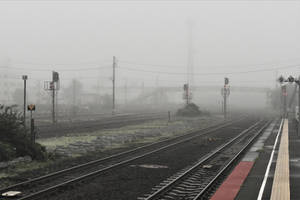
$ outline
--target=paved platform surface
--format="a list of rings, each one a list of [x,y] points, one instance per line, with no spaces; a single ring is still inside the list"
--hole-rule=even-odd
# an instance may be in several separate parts
[[[271,198],[269,199],[274,200],[284,200],[282,199],[289,200],[290,198],[290,183],[289,178],[290,174],[289,169],[289,145],[288,134],[289,136],[288,129],[289,131],[288,124],[288,120],[286,119],[285,118],[284,122],[281,135],[281,140],[280,140],[278,156],[277,157],[275,170],[274,177],[272,185]]]
[[[232,172],[221,185],[218,189],[216,193],[212,196],[211,200],[230,200],[234,199],[239,191],[241,186],[246,178],[252,167],[254,163],[255,162],[249,161],[242,161],[236,166]]]
[[[290,195],[291,200],[299,200],[300,198],[300,134],[298,137],[297,133],[296,124],[294,120],[289,120],[289,150],[290,178]]]
[[[233,187],[238,181],[233,179],[235,170],[228,177],[215,194],[211,199],[220,199],[223,194],[223,200],[226,193],[227,192],[234,194],[225,199],[250,200],[260,199],[264,200],[275,199],[290,200],[288,199],[296,200],[300,200],[300,136],[297,135],[295,120],[291,119],[286,122],[286,124],[282,123],[282,128],[287,133],[278,135],[279,126],[274,124],[269,127],[248,152],[241,162],[252,162],[254,163],[247,176],[238,187]],[[224,185],[232,185],[228,188],[222,186]],[[226,182],[232,178],[232,183]],[[239,187],[238,191],[235,190]],[[272,192],[272,187],[273,189],[273,195]]]
[[[241,200],[253,200],[257,199],[261,185],[263,181],[265,174],[266,168],[267,168],[276,138],[278,131],[279,125],[272,124],[258,140],[249,151],[246,155],[243,160],[253,160],[254,164],[251,170],[246,179],[242,185],[239,192],[235,198]],[[248,155],[255,154],[255,157]]]

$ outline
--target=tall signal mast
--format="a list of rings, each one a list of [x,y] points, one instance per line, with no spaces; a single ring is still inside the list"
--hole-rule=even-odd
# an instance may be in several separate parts
[[[194,82],[193,75],[194,71],[193,67],[194,63],[193,64],[194,59],[193,52],[194,51],[193,47],[193,31],[194,25],[193,21],[189,20],[187,21],[188,35],[188,49],[187,54],[188,52],[187,59],[187,84],[189,85],[189,89],[191,90],[191,86],[193,86]]]
[[[194,83],[193,74],[193,22],[190,20],[187,21],[188,35],[187,56],[187,81],[185,85],[184,83],[184,92],[183,97],[186,101],[187,106],[190,102],[192,98],[192,89],[191,89]]]

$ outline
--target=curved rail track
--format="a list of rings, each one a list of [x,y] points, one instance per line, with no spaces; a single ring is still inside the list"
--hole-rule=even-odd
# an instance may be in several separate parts
[[[270,122],[264,122],[260,121],[248,128],[228,142],[220,147],[191,166],[184,169],[162,182],[160,184],[153,188],[151,193],[138,198],[140,200],[167,200],[182,199],[189,200],[208,199],[211,194],[211,191],[215,189],[214,185],[220,183],[220,179],[223,180],[225,171],[232,168],[236,162],[245,151],[260,134],[268,126]]]
[[[4,188],[0,189],[0,194],[9,191],[20,191],[24,194],[20,199],[34,199],[39,198],[44,195],[61,188],[72,183],[80,182],[82,180],[92,177],[109,170],[123,165],[130,162],[167,149],[179,144],[187,142],[201,136],[206,135],[220,129],[224,128],[240,121],[244,119],[244,118],[234,121],[227,122],[214,126],[198,130],[191,131],[183,135],[164,140],[146,145],[127,151],[117,154],[101,159],[96,160],[83,164],[49,174],[39,177]]]

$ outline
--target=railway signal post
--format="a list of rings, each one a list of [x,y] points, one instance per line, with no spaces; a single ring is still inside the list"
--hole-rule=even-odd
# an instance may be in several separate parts
[[[183,99],[187,100],[186,101],[186,105],[188,105],[190,102],[192,98],[192,95],[190,91],[189,84],[187,83],[188,84],[184,84],[183,90],[184,89]]]
[[[28,77],[27,75],[23,75],[22,78],[24,82],[24,100],[23,104],[24,102],[23,109],[23,122],[25,131],[26,133],[26,82],[28,78]]]
[[[223,107],[224,119],[227,119],[227,99],[230,94],[229,79],[230,78],[225,77],[224,80],[224,86],[221,90],[221,95],[222,95],[224,99],[223,103]]]
[[[283,104],[283,117],[287,117],[287,94],[288,96],[287,92],[286,85],[283,85],[282,88]]]
[[[32,117],[32,111],[35,111],[35,105],[33,104],[31,104],[27,106],[27,110],[30,111],[30,115],[31,129],[31,142],[34,143],[35,143],[35,138],[34,123],[34,119]]]
[[[283,117],[287,117],[286,102],[287,93],[286,89],[286,85],[282,85],[284,84],[284,82],[292,83],[296,83],[298,87],[298,111],[297,115],[299,116],[295,116],[298,121],[297,128],[297,132],[298,138],[300,135],[300,75],[297,79],[292,76],[290,76],[286,79],[282,76],[281,75],[278,79],[278,80],[282,86],[282,95],[280,95],[284,97],[284,100]]]
[[[54,71],[52,73],[52,81],[45,81],[44,85],[44,89],[50,91],[51,91],[52,95],[52,122],[53,124],[56,123],[55,114],[55,102],[56,90],[57,92],[60,88],[59,73]]]
[[[286,79],[282,76],[281,75],[278,79],[279,83],[280,81],[281,87],[281,96],[280,94],[281,98],[281,116],[285,118],[287,117],[287,91],[286,87],[287,83],[292,83],[296,80],[294,78],[290,76],[288,79]]]
[[[114,116],[115,112],[115,74],[116,62],[116,58],[117,57],[113,56],[113,75],[112,79],[113,89],[112,94],[113,92],[112,97],[112,102],[113,100],[112,105],[112,113]]]

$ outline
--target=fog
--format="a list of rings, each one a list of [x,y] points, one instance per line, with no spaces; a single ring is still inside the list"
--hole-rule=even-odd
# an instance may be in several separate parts
[[[52,70],[57,71],[60,76],[60,89],[58,93],[58,103],[82,105],[110,102],[112,90],[112,74],[113,56],[116,56],[116,104],[152,103],[154,105],[158,103],[155,98],[160,100],[162,104],[174,103],[179,104],[185,102],[182,98],[183,86],[187,81],[187,72],[193,74],[189,81],[193,95],[193,101],[205,108],[207,106],[216,108],[220,106],[222,99],[220,91],[224,84],[224,77],[228,77],[232,91],[229,98],[230,106],[266,108],[266,94],[258,88],[271,89],[276,87],[276,79],[280,74],[299,76],[300,53],[300,2],[266,1],[261,2],[235,1],[165,1],[161,2],[155,1],[91,1],[87,2],[77,1],[50,2],[46,1],[0,1],[0,61],[1,81],[0,103],[10,104],[15,103],[22,104],[23,73],[28,75],[28,94],[27,99],[29,103],[51,104],[50,92],[44,90],[44,82],[52,80]],[[253,87],[254,91],[250,92],[245,89],[233,90],[244,87]],[[204,86],[214,86],[213,89],[196,89]],[[160,88],[162,93],[152,92]],[[77,88],[73,83],[77,81]]]

